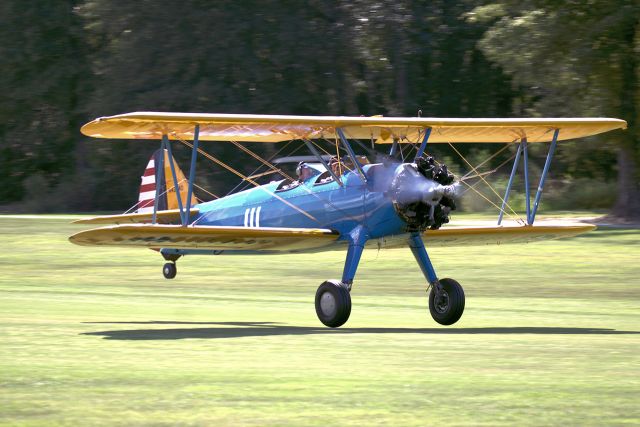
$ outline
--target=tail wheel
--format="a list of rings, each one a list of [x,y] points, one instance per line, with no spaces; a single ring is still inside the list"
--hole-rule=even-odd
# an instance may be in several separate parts
[[[431,288],[429,296],[429,308],[432,318],[438,323],[444,325],[451,325],[457,322],[463,314],[465,303],[465,295],[462,287],[456,280],[446,278],[439,280],[440,288],[438,291],[435,286]]]
[[[346,285],[338,281],[330,280],[322,283],[317,290],[315,298],[315,307],[318,318],[325,325],[334,328],[343,325],[349,318],[351,310],[351,300],[349,291]]]
[[[177,272],[176,264],[172,262],[168,263],[165,263],[163,267],[163,276],[167,279],[172,279],[176,276]]]

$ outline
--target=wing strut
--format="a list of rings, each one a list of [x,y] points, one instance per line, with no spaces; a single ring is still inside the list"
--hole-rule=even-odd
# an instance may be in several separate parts
[[[430,138],[432,128],[430,127],[429,127],[425,129],[425,134],[422,142],[419,149],[416,154],[415,159],[417,159],[422,156],[422,155],[425,151],[428,142],[429,136]]]
[[[355,168],[362,179],[366,184],[367,179],[365,174],[351,146],[348,142],[346,138],[342,129],[340,128],[336,128],[336,132],[337,132],[344,147],[353,161]]]
[[[333,171],[326,161],[320,154],[311,142],[310,140],[306,139],[304,139],[304,141],[307,146],[312,153],[320,161],[330,174],[337,183],[342,187],[343,183]]]
[[[519,162],[520,157],[522,150],[522,141],[518,146],[518,148],[515,157],[514,162],[505,193],[499,215],[497,225],[501,224],[505,210],[505,208],[507,205],[512,185],[517,169]]]
[[[524,170],[524,183],[525,189],[527,225],[533,225],[541,198],[544,186],[556,148],[559,133],[559,129],[555,129],[551,144],[540,179],[532,209],[531,204],[531,200],[529,180],[528,155],[528,145],[527,138],[522,138],[517,150],[512,170],[509,179],[503,200],[502,206],[499,215],[497,224],[500,225],[502,221],[505,207],[507,204],[512,186],[519,162],[520,156],[522,153]]]
[[[395,138],[394,137],[392,146],[390,150],[389,155],[391,157],[395,156],[396,152],[398,151],[399,143],[398,138]]]
[[[180,218],[183,227],[189,224],[190,216],[190,206],[186,206],[190,203],[193,190],[193,184],[195,177],[195,165],[196,161],[199,131],[199,125],[196,125],[194,135],[194,150],[192,155],[188,185],[188,192],[187,199],[183,202],[176,173],[174,160],[172,152],[169,138],[167,134],[163,134],[161,140],[161,146],[162,154],[166,149],[173,182],[173,189],[176,193]],[[156,224],[157,220],[158,206],[161,186],[164,181],[165,161],[164,154],[160,156],[160,165],[156,166],[159,168],[159,176],[156,182],[156,194],[152,218],[152,224]],[[167,188],[167,193],[171,190]]]
[[[559,129],[556,129],[549,150],[545,163],[542,174],[536,194],[534,203],[533,210],[529,219],[529,223],[533,224],[540,200],[545,182],[550,166],[555,150],[559,133]]]
[[[530,207],[530,192],[529,175],[528,158],[529,160],[528,153],[528,143],[527,138],[523,138],[521,142],[523,147],[524,174],[524,180],[526,204],[526,214],[527,224],[529,224],[530,212],[531,208]]]
[[[184,219],[184,213],[182,200],[175,170],[175,163],[173,158],[170,144],[167,135],[163,133],[163,137],[162,139],[165,145],[168,155],[169,163],[173,181],[174,185],[174,190],[176,194],[182,225],[186,225]]]
[[[195,178],[196,163],[198,151],[199,135],[200,128],[199,123],[195,125],[192,154],[190,168],[188,184],[188,188],[187,203],[190,204],[192,195]],[[184,217],[182,221],[183,226],[185,226],[189,223],[190,219],[190,206],[187,206],[185,209]]]
[[[160,165],[156,165],[158,172],[158,176],[156,180],[156,193],[154,202],[154,206],[152,218],[152,224],[156,224],[160,191],[162,187],[161,186],[164,181],[164,139],[162,138],[160,147],[162,155],[158,156],[160,160]]]

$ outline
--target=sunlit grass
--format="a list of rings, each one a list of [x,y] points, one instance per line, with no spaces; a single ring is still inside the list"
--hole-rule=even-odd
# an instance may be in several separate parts
[[[349,322],[339,330],[324,329],[316,318],[313,306],[314,291],[323,279],[339,277],[345,253],[335,252],[314,255],[186,257],[178,262],[178,277],[171,282],[161,278],[162,257],[150,250],[76,247],[65,238],[83,227],[68,225],[68,218],[0,218],[0,237],[4,251],[0,261],[0,423],[15,425],[571,425],[608,425],[640,422],[640,230],[601,230],[574,239],[525,245],[435,249],[431,255],[440,276],[457,278],[465,288],[467,303],[463,317],[454,327],[440,327],[428,315],[424,281],[409,250],[365,251],[352,294],[354,307]]]

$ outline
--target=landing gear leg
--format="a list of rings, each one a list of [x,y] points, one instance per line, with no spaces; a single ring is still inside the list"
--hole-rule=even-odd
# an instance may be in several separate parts
[[[315,305],[316,313],[319,319],[324,325],[335,328],[341,326],[348,320],[351,310],[351,300],[350,293],[356,272],[364,247],[364,245],[368,237],[364,231],[363,227],[359,226],[350,233],[350,240],[341,281],[333,280],[328,280],[322,283],[316,292],[315,301]]]
[[[167,279],[172,279],[176,277],[177,271],[176,262],[182,255],[178,253],[174,250],[164,248],[160,250],[161,254],[166,261],[171,261],[164,264],[162,272],[163,272],[163,276]]]
[[[432,318],[437,322],[443,325],[451,325],[458,321],[463,314],[465,302],[465,296],[462,286],[456,281],[452,279],[438,279],[419,232],[415,232],[410,235],[409,245],[425,277],[431,286],[431,290],[429,294],[429,307]]]

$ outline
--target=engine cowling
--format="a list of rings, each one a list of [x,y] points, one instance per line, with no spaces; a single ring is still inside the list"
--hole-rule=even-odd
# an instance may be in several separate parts
[[[449,222],[450,212],[456,209],[455,198],[459,188],[459,184],[454,182],[454,175],[449,173],[446,165],[436,163],[433,157],[424,155],[420,157],[413,163],[406,163],[398,166],[391,183],[389,193],[395,209],[398,214],[407,224],[407,231],[422,231],[426,229],[438,229],[444,224]]]

